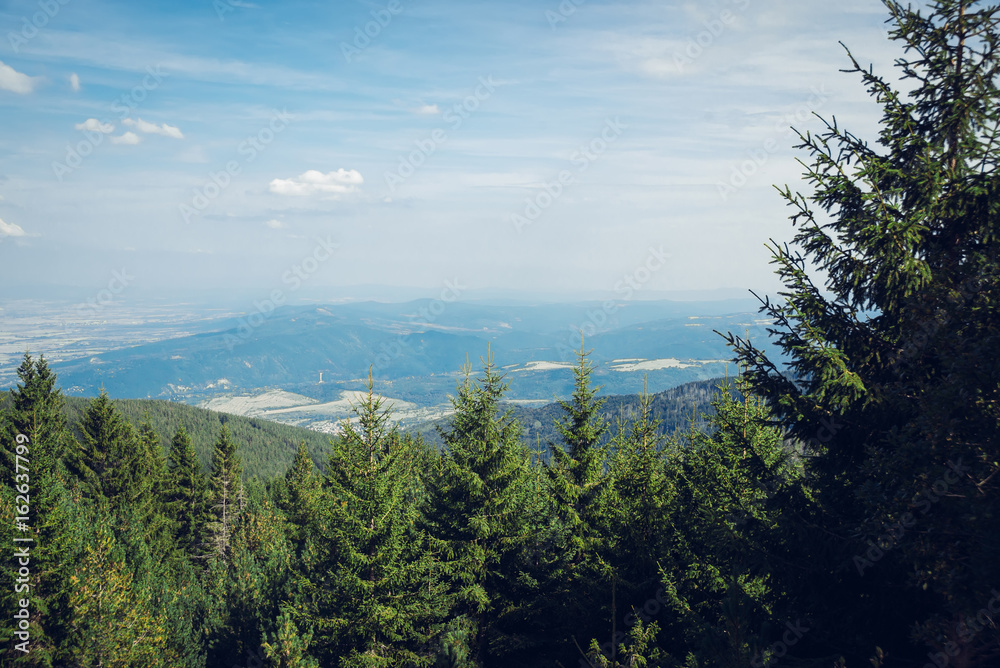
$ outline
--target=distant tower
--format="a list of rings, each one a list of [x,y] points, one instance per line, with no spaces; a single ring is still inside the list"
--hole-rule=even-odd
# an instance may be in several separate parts
[[[322,380],[323,373],[321,372],[319,372],[319,383],[322,384],[323,382],[323,378]]]

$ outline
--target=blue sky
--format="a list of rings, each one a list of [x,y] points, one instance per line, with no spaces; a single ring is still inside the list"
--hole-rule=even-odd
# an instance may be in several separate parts
[[[259,291],[293,287],[281,277],[304,266],[299,282],[313,289],[361,284],[416,287],[434,293],[456,279],[464,289],[623,297],[623,280],[631,278],[635,297],[694,290],[774,290],[765,241],[792,237],[787,210],[771,184],[801,183],[789,125],[816,130],[813,110],[871,138],[880,113],[853,77],[837,71],[848,64],[838,39],[889,77],[899,48],[886,39],[885,9],[875,0],[832,3],[749,0],[698,2],[343,0],[335,3],[214,0],[127,3],[84,0],[7,1],[0,10],[0,103],[5,126],[0,138],[0,281],[9,297],[40,284],[99,289],[124,268],[134,288],[182,292],[205,287]]]

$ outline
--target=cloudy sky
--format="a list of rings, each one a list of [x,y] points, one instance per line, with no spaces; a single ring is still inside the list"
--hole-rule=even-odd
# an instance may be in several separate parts
[[[214,0],[187,1],[13,0],[0,8],[0,108],[0,281],[8,298],[35,285],[103,286],[124,268],[135,286],[182,291],[203,287],[258,290],[290,285],[288,271],[312,288],[365,284],[439,289],[455,279],[470,291],[490,289],[602,295],[612,293],[629,276],[640,292],[775,287],[764,242],[791,238],[788,211],[771,184],[800,183],[791,127],[816,129],[813,110],[871,138],[880,112],[846,68],[842,39],[859,59],[896,78],[890,65],[899,50],[886,39],[885,10],[878,1],[711,0],[696,2],[621,0],[340,0],[333,2]]]

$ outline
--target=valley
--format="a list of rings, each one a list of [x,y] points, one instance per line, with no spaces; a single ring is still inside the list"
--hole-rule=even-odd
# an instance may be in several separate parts
[[[541,406],[570,395],[581,331],[594,366],[593,378],[603,395],[658,393],[687,383],[734,374],[728,350],[718,331],[758,332],[761,339],[766,321],[759,320],[751,300],[552,303],[418,300],[400,303],[358,302],[286,305],[265,313],[189,303],[116,304],[103,310],[97,320],[89,310],[64,305],[23,302],[2,304],[2,383],[9,385],[23,351],[45,354],[67,396],[95,396],[103,389],[116,398],[171,400],[230,414],[261,418],[333,435],[341,421],[349,419],[370,371],[377,391],[393,406],[393,419],[404,428],[417,428],[450,415],[450,401],[468,363],[475,378],[486,355],[491,353],[510,386],[505,398],[514,405]]]

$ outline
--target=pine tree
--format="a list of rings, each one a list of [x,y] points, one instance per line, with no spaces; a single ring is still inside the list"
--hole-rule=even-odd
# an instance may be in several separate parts
[[[319,663],[307,653],[313,635],[311,631],[301,634],[295,624],[292,614],[285,610],[279,618],[279,630],[263,643],[264,654],[269,661],[268,668],[319,668]]]
[[[660,581],[660,562],[670,553],[671,519],[674,512],[676,491],[666,474],[664,442],[659,433],[659,424],[652,414],[652,398],[644,387],[637,414],[631,421],[620,415],[610,443],[611,456],[607,480],[601,502],[602,514],[597,518],[598,530],[605,538],[603,564],[593,585],[603,586],[603,604],[595,611],[604,625],[604,632],[598,636],[603,647],[612,653],[626,634],[625,612],[635,605],[641,606],[657,592]]]
[[[132,506],[147,500],[151,486],[149,478],[143,475],[148,469],[144,462],[144,451],[132,426],[116,409],[104,391],[98,397],[91,401],[79,424],[83,440],[70,449],[66,458],[66,467],[88,498],[95,499],[106,498],[118,507]]]
[[[171,485],[167,462],[158,436],[152,426],[147,412],[137,435],[140,447],[140,468],[135,474],[146,480],[147,494],[140,498],[136,507],[140,514],[146,527],[146,534],[154,550],[158,553],[169,551],[173,544],[172,523],[167,505]]]
[[[845,614],[826,616],[814,634],[842,651],[849,662],[865,660],[878,644],[896,661],[916,661],[960,647],[965,665],[989,665],[1000,650],[1000,633],[977,634],[974,644],[960,638],[963,621],[982,608],[984,595],[1000,578],[1000,511],[1000,479],[995,447],[1000,440],[1000,368],[997,361],[1000,293],[1000,238],[997,233],[1000,102],[1000,8],[967,0],[939,0],[923,10],[886,1],[893,25],[891,35],[907,52],[897,63],[910,92],[904,92],[849,56],[852,68],[884,111],[875,147],[831,121],[820,135],[801,135],[801,146],[812,158],[805,177],[814,190],[806,195],[783,190],[798,230],[792,246],[773,246],[774,262],[785,287],[778,302],[765,301],[761,310],[777,323],[772,331],[788,362],[787,368],[746,339],[730,336],[754,391],[766,399],[780,420],[808,449],[808,471],[822,514],[810,519],[810,540],[827,551],[809,578],[816,608]],[[820,269],[824,283],[816,285],[809,267]],[[925,647],[911,645],[912,630]]]
[[[767,405],[751,393],[744,380],[727,380],[719,386],[706,429],[691,427],[668,452],[667,475],[677,494],[671,508],[669,550],[660,563],[663,587],[657,600],[669,611],[660,614],[664,632],[661,644],[680,657],[692,652],[711,665],[736,668],[768,659],[763,652],[781,637],[769,636],[767,630],[776,627],[780,636],[788,619],[802,619],[802,614],[774,586],[774,573],[805,556],[800,553],[791,554],[785,545],[794,545],[794,523],[787,514],[808,512],[809,500],[803,489],[796,454],[786,449],[781,429],[772,424],[773,416]]]
[[[148,588],[140,585],[129,562],[138,559],[139,555],[128,552],[116,537],[111,524],[117,523],[110,505],[102,499],[93,515],[95,524],[85,545],[83,557],[70,579],[68,610],[71,620],[70,632],[60,657],[74,665],[84,667],[129,667],[139,665],[154,667],[172,665],[175,657],[168,649],[167,622],[155,608]]]
[[[16,440],[18,434],[27,437],[30,444],[32,472],[39,483],[55,474],[57,464],[69,446],[71,439],[64,413],[65,402],[60,390],[55,386],[56,376],[48,367],[43,355],[36,361],[26,352],[23,361],[17,371],[19,381],[16,387],[10,390],[10,405],[3,415],[2,440],[0,447],[2,455],[0,479],[9,485],[13,480]],[[38,484],[39,493],[44,485]]]
[[[320,491],[322,480],[315,467],[304,442],[301,442],[292,465],[285,475],[279,498],[278,505],[287,517],[290,537],[300,550],[305,540],[305,535],[311,528],[317,517]]]
[[[210,536],[210,542],[214,555],[221,559],[227,559],[232,532],[237,519],[245,504],[245,496],[242,478],[242,464],[238,455],[238,446],[232,439],[228,429],[224,424],[214,447],[210,480],[212,520],[207,526]]]
[[[556,639],[567,662],[576,651],[571,642],[572,636],[594,632],[595,613],[603,604],[604,586],[608,573],[608,566],[603,558],[605,538],[598,529],[604,511],[601,505],[606,496],[607,447],[600,444],[609,426],[601,411],[605,401],[595,398],[599,389],[592,386],[591,375],[594,368],[582,343],[574,372],[575,386],[571,401],[559,401],[564,417],[555,423],[564,443],[551,445],[552,461],[546,468],[555,510],[563,535],[558,545],[559,562],[551,574],[551,588],[545,595],[549,598],[547,620],[557,623],[547,631]]]
[[[201,466],[185,428],[182,424],[173,438],[169,458],[170,487],[166,500],[168,515],[173,523],[177,547],[189,556],[201,556],[209,519],[209,501],[208,482],[201,470]]]
[[[318,570],[326,574],[324,583],[311,583],[307,590],[314,603],[307,618],[316,629],[315,645],[328,664],[346,668],[428,664],[429,658],[426,640],[430,627],[437,621],[442,605],[430,557],[421,550],[424,541],[416,530],[418,512],[413,486],[417,484],[417,454],[412,438],[401,436],[391,423],[391,411],[375,393],[373,379],[369,376],[366,395],[354,409],[358,422],[345,422],[342,434],[332,442],[321,513],[328,545]]]
[[[18,665],[45,665],[51,662],[61,630],[59,618],[54,614],[65,579],[65,564],[68,559],[67,534],[73,530],[73,523],[65,518],[67,498],[60,459],[72,442],[64,413],[64,399],[43,356],[34,361],[27,352],[17,371],[19,382],[10,392],[8,408],[0,415],[0,495],[5,544],[13,547],[0,553],[0,566],[8,573],[16,573],[20,566],[15,548],[29,546],[32,576],[29,591],[16,592],[13,586],[5,588],[0,596],[0,602],[5,610],[15,610],[26,593],[30,604],[30,653],[26,655],[14,650],[13,625],[0,625],[0,641],[6,654],[0,654],[4,666],[16,660]],[[15,529],[15,517],[25,517],[15,509],[25,506],[25,499],[30,499],[25,530]],[[32,542],[13,543],[14,536],[20,539],[30,538]]]
[[[259,480],[253,479],[247,485],[247,503],[234,525],[226,560],[212,559],[208,565],[208,579],[216,588],[218,618],[213,625],[208,660],[209,665],[232,665],[234,657],[262,655],[261,641],[275,631],[281,604],[289,599],[291,592],[292,547],[287,537],[284,519],[274,506]]]
[[[471,653],[480,662],[521,648],[525,639],[503,628],[504,616],[517,616],[525,603],[522,576],[530,582],[523,557],[531,538],[526,511],[528,507],[530,455],[520,442],[521,427],[509,411],[501,412],[500,402],[508,386],[498,372],[490,351],[483,363],[483,371],[474,386],[470,379],[470,368],[466,367],[466,377],[452,401],[455,411],[448,427],[441,432],[447,451],[440,474],[432,484],[431,506],[426,518],[432,549],[440,557],[453,598],[453,615],[468,617],[475,629]]]
[[[561,515],[572,535],[572,549],[581,554],[587,553],[590,525],[588,514],[592,511],[606,467],[606,448],[599,445],[608,425],[601,412],[605,401],[595,398],[600,388],[593,387],[590,378],[593,368],[581,340],[581,348],[578,352],[578,363],[574,369],[575,385],[572,402],[558,401],[566,420],[555,423],[566,447],[552,446],[552,463],[548,470]]]

